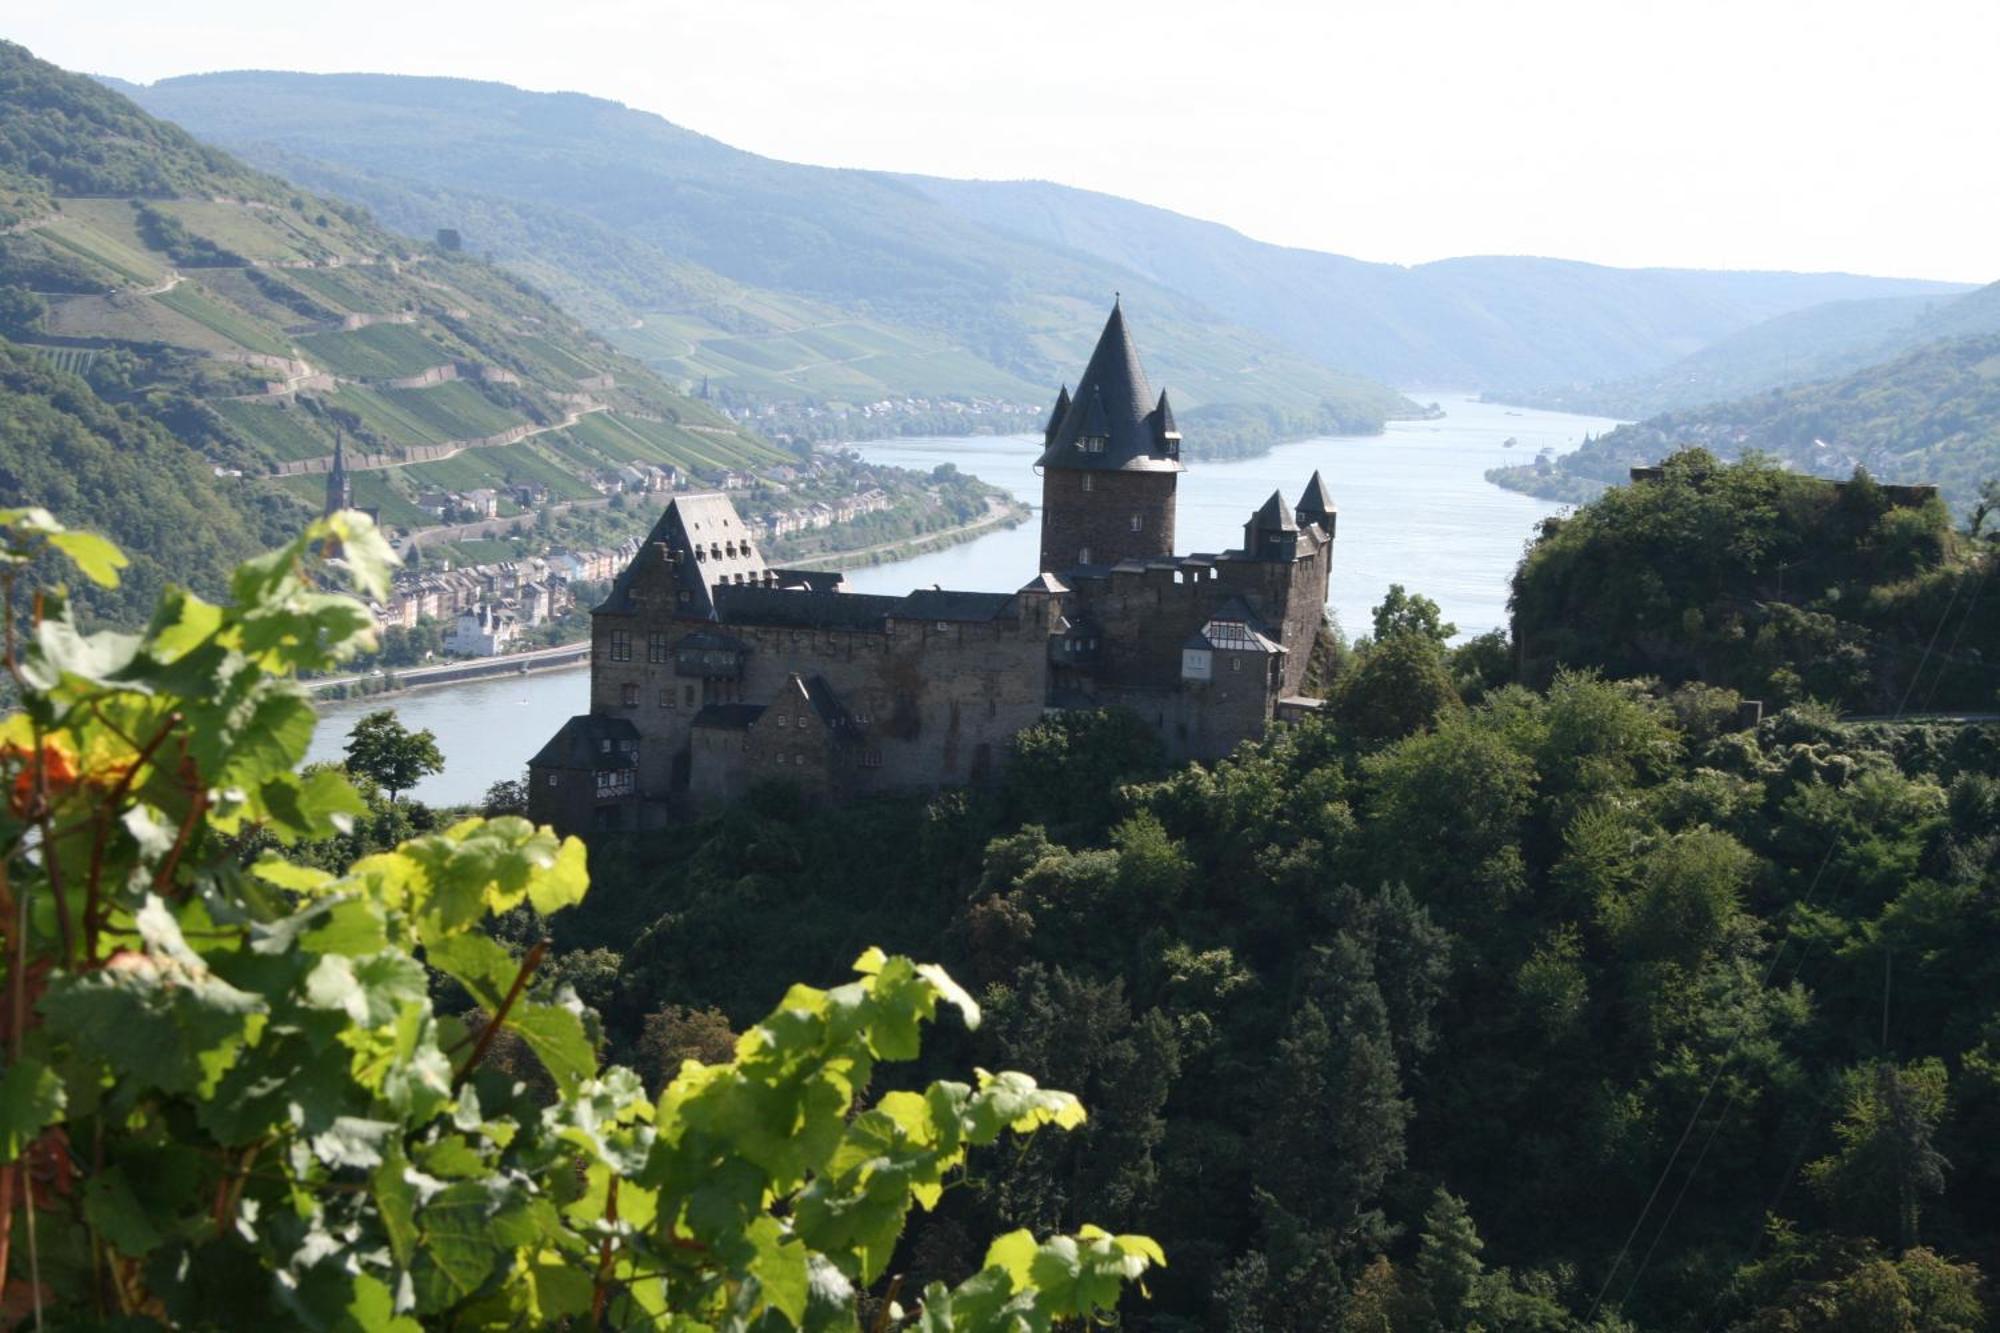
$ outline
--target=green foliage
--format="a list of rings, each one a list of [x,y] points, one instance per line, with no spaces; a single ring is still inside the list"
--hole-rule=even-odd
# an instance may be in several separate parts
[[[1332,704],[1335,717],[1362,740],[1374,743],[1391,741],[1437,724],[1440,720],[1458,711],[1461,704],[1441,640],[1425,630],[1405,628],[1374,641],[1356,654],[1357,661],[1341,680]]]
[[[1982,707],[1991,703],[1994,685],[1981,665],[2000,650],[2000,621],[1977,613],[1977,593],[1995,557],[1961,549],[1942,504],[1894,506],[1863,472],[1842,490],[1755,457],[1726,465],[1700,449],[1669,457],[1659,478],[1610,490],[1566,519],[1549,519],[1514,577],[1514,634],[1527,680],[1545,680],[1558,665],[1596,666],[1614,675],[1655,675],[1674,683],[1697,679],[1779,705],[1817,697],[1857,711],[1892,712],[1900,706]]]
[[[1434,600],[1419,594],[1409,594],[1401,584],[1391,584],[1382,603],[1371,609],[1374,639],[1381,641],[1400,633],[1415,633],[1443,644],[1456,636],[1457,626],[1442,621],[1440,609]]]
[[[389,792],[392,803],[399,792],[410,788],[424,778],[444,771],[444,760],[433,733],[426,728],[413,732],[402,726],[394,709],[381,709],[365,715],[354,725],[344,748],[348,770],[375,781]]]
[[[0,723],[6,1011],[0,1018],[0,1300],[62,1326],[381,1329],[546,1327],[860,1330],[860,1295],[881,1281],[912,1211],[934,1210],[976,1147],[1086,1120],[1078,1100],[1013,1072],[876,1089],[877,1066],[913,1060],[941,1003],[976,1027],[980,1009],[939,967],[867,949],[852,981],[825,991],[799,984],[715,1060],[683,1059],[654,1099],[631,1070],[602,1065],[576,988],[596,992],[616,956],[567,956],[549,967],[557,988],[534,985],[548,942],[512,954],[495,928],[525,912],[539,925],[585,897],[585,848],[511,815],[439,826],[330,871],[286,855],[350,833],[367,806],[335,770],[298,771],[314,720],[296,673],[330,668],[369,644],[369,614],[336,586],[380,596],[392,555],[365,518],[341,512],[235,572],[224,604],[170,590],[143,635],[84,634],[59,595],[43,590],[31,635],[5,659],[22,708]],[[1152,1240],[1085,1227],[1039,1242],[1025,1229],[1002,1235],[963,1282],[932,1281],[898,1318],[925,1330],[1035,1330],[1109,1315],[1126,1285],[1165,1262]],[[94,582],[115,584],[123,557],[102,539],[65,530],[42,511],[1,511],[0,569],[11,625],[32,562],[61,556]],[[472,998],[477,1014],[442,1014],[432,1001],[433,970]],[[517,1049],[531,1069],[503,1070],[502,1048]]]
[[[991,1020],[963,1041],[967,1061],[1036,1069],[1087,1096],[1094,1119],[1075,1135],[1037,1141],[911,1226],[913,1278],[959,1280],[981,1260],[968,1235],[1093,1221],[1158,1237],[1175,1257],[1142,1321],[1157,1329],[1559,1330],[1712,1327],[1797,1310],[1754,1231],[1773,1198],[1816,1247],[1856,1246],[1872,1235],[1914,1310],[1979,1309],[1977,1259],[2000,1231],[2000,1021],[1993,896],[2000,870],[2000,747],[1990,726],[1844,724],[1832,709],[1800,707],[1745,729],[1734,693],[1564,671],[1540,691],[1509,683],[1400,740],[1366,745],[1335,719],[1288,727],[1216,764],[1136,776],[1116,721],[1038,736],[992,795],[872,803],[832,813],[739,811],[655,837],[605,842],[597,897],[555,930],[564,949],[621,951],[622,978],[603,1022],[613,1046],[632,1050],[655,1011],[718,1009],[731,1030],[756,1020],[759,985],[848,950],[861,931],[902,952],[939,942],[951,970],[979,983]],[[1952,1095],[1912,1118],[1848,1096],[1847,1071],[1881,1064],[1886,953],[1894,954],[1889,1036],[1907,1080],[1942,1061]],[[1905,1189],[1939,1256],[1902,1248]],[[1924,1146],[1951,1164],[1937,1193],[1919,1172]],[[1832,1264],[1794,1273],[1803,1290],[1847,1275]],[[1619,1249],[1657,1187],[1660,1197],[1629,1252]]]
[[[1934,1145],[1935,1133],[1946,1112],[1948,1074],[1942,1062],[1932,1058],[1905,1070],[1884,1062],[1871,1069],[1850,1069],[1843,1079],[1844,1106],[1836,1130],[1839,1152],[1809,1165],[1806,1180],[1829,1200],[1850,1226],[1908,1248],[1918,1239],[1921,1197],[1943,1193],[1948,1163]]]

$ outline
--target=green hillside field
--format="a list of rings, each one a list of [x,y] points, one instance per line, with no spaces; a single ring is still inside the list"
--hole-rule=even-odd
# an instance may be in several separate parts
[[[0,238],[0,330],[21,362],[56,375],[41,396],[94,395],[106,411],[152,422],[151,449],[177,448],[251,508],[318,504],[325,483],[316,475],[275,479],[279,467],[329,457],[338,437],[356,454],[401,461],[420,448],[464,445],[516,431],[539,432],[532,443],[464,450],[409,477],[404,466],[356,474],[356,501],[377,506],[388,524],[415,527],[432,520],[410,502],[417,489],[537,482],[561,498],[592,497],[591,475],[633,461],[672,462],[699,476],[786,457],[711,407],[693,399],[575,321],[518,278],[469,255],[422,244],[381,228],[356,207],[298,190],[156,120],[104,85],[37,60],[21,47],[0,42],[0,205],[18,225]],[[545,438],[580,408],[610,409],[638,422],[582,444]],[[111,536],[140,553],[157,534],[106,521]],[[461,377],[404,389],[390,384],[453,365]],[[46,500],[11,475],[0,504]]]

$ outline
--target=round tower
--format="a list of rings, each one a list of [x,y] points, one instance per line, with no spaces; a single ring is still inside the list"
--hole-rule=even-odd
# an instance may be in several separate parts
[[[1155,400],[1116,303],[1074,394],[1062,391],[1045,432],[1045,450],[1038,463],[1044,482],[1040,568],[1046,572],[1173,555],[1180,438],[1165,391]]]

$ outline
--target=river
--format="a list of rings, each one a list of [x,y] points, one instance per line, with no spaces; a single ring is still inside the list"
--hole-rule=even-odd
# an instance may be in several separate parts
[[[1393,581],[1435,599],[1462,637],[1505,626],[1507,581],[1536,522],[1560,506],[1497,488],[1482,479],[1488,467],[1529,461],[1544,447],[1561,454],[1618,424],[1610,419],[1505,407],[1451,395],[1437,398],[1447,413],[1441,419],[1391,423],[1384,435],[1321,438],[1284,445],[1253,459],[1191,464],[1178,491],[1177,544],[1182,551],[1219,551],[1241,545],[1242,524],[1275,488],[1294,503],[1314,469],[1322,471],[1339,509],[1331,598],[1339,623],[1350,636],[1368,629],[1371,609]],[[446,760],[445,772],[418,785],[413,795],[440,804],[476,801],[492,781],[519,776],[527,760],[566,718],[588,708],[588,672],[578,668],[523,678],[504,677],[414,692],[393,702],[406,725],[434,730]],[[1040,525],[1034,521],[938,552],[852,572],[848,580],[857,592],[899,594],[923,586],[1009,592],[1029,580],[1037,564]],[[1034,504],[1041,487],[1031,468],[1040,448],[1038,436],[888,439],[854,446],[870,461],[927,470],[947,461]],[[325,703],[310,757],[334,760],[353,721],[379,702],[352,700]]]

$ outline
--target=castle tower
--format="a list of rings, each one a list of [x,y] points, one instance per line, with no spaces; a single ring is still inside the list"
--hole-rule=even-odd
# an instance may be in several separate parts
[[[1044,452],[1038,462],[1044,481],[1040,569],[1058,572],[1078,566],[1170,556],[1173,552],[1180,437],[1164,390],[1155,400],[1116,303],[1073,396],[1064,388],[1046,429]]]
[[[1294,510],[1299,523],[1317,523],[1330,540],[1336,535],[1337,509],[1333,498],[1320,473],[1315,471]]]
[[[352,507],[352,490],[351,481],[344,462],[343,436],[336,430],[334,451],[332,464],[327,476],[324,515]]]

